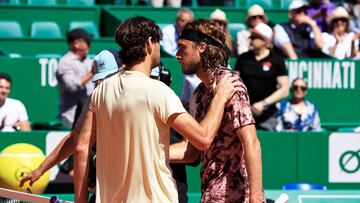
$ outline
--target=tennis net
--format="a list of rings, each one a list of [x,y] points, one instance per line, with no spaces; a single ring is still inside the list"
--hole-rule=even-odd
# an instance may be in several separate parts
[[[69,203],[71,202],[63,201],[50,201],[50,199],[55,199],[53,198],[45,197],[38,195],[31,194],[23,192],[16,191],[3,188],[0,188],[0,203],[48,203],[52,202],[55,203]]]

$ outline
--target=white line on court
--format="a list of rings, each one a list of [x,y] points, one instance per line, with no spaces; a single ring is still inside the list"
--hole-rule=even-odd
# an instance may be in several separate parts
[[[302,199],[312,199],[310,198],[319,199],[326,199],[330,198],[345,199],[359,199],[360,201],[360,195],[298,195],[298,199],[299,203],[302,203]]]

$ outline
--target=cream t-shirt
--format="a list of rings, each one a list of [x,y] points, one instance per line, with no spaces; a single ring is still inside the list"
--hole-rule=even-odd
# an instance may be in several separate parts
[[[171,89],[161,82],[150,78],[141,72],[135,71],[127,71],[123,70],[102,82],[95,90],[91,99],[90,109],[96,114],[97,140],[97,179],[96,202],[110,203],[131,202],[178,202],[178,197],[175,182],[171,175],[171,171],[168,164],[169,148],[169,134],[170,126],[167,125],[167,120],[172,114],[186,112],[179,99]]]

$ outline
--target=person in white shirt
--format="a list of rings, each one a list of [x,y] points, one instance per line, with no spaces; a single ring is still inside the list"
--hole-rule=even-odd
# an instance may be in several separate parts
[[[314,20],[312,19],[306,14],[308,6],[307,2],[300,0],[294,0],[289,5],[288,9],[289,23],[279,24],[274,27],[274,45],[282,51],[285,56],[291,59],[306,58],[314,58],[322,56],[321,48],[323,47],[323,40],[321,35],[321,31]]]
[[[173,24],[168,25],[162,28],[163,36],[160,42],[161,47],[164,51],[173,56],[175,56],[176,53],[178,49],[178,45],[177,44],[179,37],[179,35],[181,32],[186,23],[190,22],[193,20],[194,16],[193,12],[189,9],[188,8],[184,8],[180,10],[179,10],[176,17],[175,23]]]
[[[81,99],[88,97],[94,89],[94,85],[91,81],[93,74],[91,70],[93,61],[87,56],[90,48],[90,41],[93,36],[81,28],[77,28],[67,32],[67,41],[69,45],[69,51],[60,59],[58,67],[56,71],[56,78],[58,82],[58,86],[60,99],[59,112],[59,117],[63,126],[68,128],[72,128],[75,119],[76,109]]]
[[[353,58],[357,56],[358,51],[359,39],[359,33],[349,32],[349,19],[350,17],[347,11],[342,7],[337,7],[333,12],[329,19],[330,29],[330,33],[323,32],[322,35],[324,43],[324,46],[322,47],[322,51],[327,54],[337,59]]]
[[[8,97],[9,93],[10,93],[12,81],[10,76],[5,73],[0,73],[0,132],[13,132],[17,130],[24,131],[30,131],[31,129],[28,119],[27,111],[24,105],[21,101],[14,99]]]

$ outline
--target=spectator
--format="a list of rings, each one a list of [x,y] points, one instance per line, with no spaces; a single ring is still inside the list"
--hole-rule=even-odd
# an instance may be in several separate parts
[[[166,5],[169,6],[173,7],[177,7],[177,8],[181,6],[181,0],[166,0]],[[151,0],[151,5],[155,7],[163,7],[164,5],[164,0]]]
[[[311,17],[315,21],[322,32],[326,32],[328,27],[328,26],[327,18],[332,15],[333,10],[336,8],[336,4],[332,3],[328,0],[310,0],[309,2],[310,4],[307,10],[307,15]]]
[[[238,32],[237,35],[237,51],[238,55],[239,55],[248,51],[249,51],[250,47],[250,29],[253,29],[257,24],[262,23],[268,23],[268,19],[266,15],[265,14],[264,9],[259,5],[256,4],[250,7],[249,7],[246,19],[245,20],[246,25],[248,26],[249,30],[243,30]]]
[[[4,73],[0,73],[0,132],[13,132],[17,130],[22,131],[29,131],[31,130],[26,109],[24,105],[21,101],[14,99],[8,97],[11,90],[12,80],[8,74]]]
[[[235,70],[239,71],[242,78],[248,90],[250,99],[251,109],[254,115],[257,129],[266,130],[275,130],[276,126],[276,119],[277,111],[275,103],[288,96],[289,87],[287,74],[284,59],[270,48],[271,46],[271,40],[273,36],[273,31],[269,26],[263,23],[260,23],[251,30],[251,43],[250,41],[251,50],[239,56],[236,63]]]
[[[170,54],[170,55],[175,56],[176,53],[178,48],[177,41],[178,43],[179,36],[185,24],[193,20],[194,15],[192,11],[191,10],[187,8],[182,8],[184,9],[179,10],[176,17],[175,24],[168,25],[166,26],[162,29],[163,35],[163,37],[160,43],[163,50]]]
[[[278,123],[276,129],[278,131],[321,131],[320,122],[320,118],[316,107],[313,103],[309,101],[304,99],[307,93],[307,86],[305,80],[299,78],[295,78],[292,83],[292,98],[289,100],[285,100],[279,103],[278,106],[279,111],[278,118]]]
[[[324,47],[322,48],[323,52],[334,57],[338,59],[352,58],[356,57],[358,50],[359,42],[358,38],[360,33],[349,32],[349,15],[346,10],[342,7],[337,7],[333,12],[329,19],[330,29],[330,33],[321,33],[324,40]]]
[[[276,25],[274,28],[275,33],[274,40],[274,44],[280,49],[281,49],[284,55],[292,59],[314,57],[321,57],[321,52],[320,48],[323,47],[323,41],[321,36],[321,32],[315,21],[306,15],[307,3],[300,0],[293,0],[289,6],[289,14],[290,22],[280,25]],[[309,36],[314,35],[313,39]]]
[[[225,12],[219,9],[217,9],[211,13],[210,18],[212,20],[223,30],[226,35],[227,39],[226,40],[226,44],[230,51],[231,51],[232,55],[235,55],[233,47],[233,40],[229,32],[228,27],[228,20],[227,20]]]
[[[182,5],[185,6],[191,6],[195,2],[200,6],[233,6],[234,4],[233,0],[182,0]]]
[[[353,1],[349,1],[347,5],[347,8],[351,16],[349,23],[350,27],[350,30],[354,32],[360,32],[360,0],[351,0]]]
[[[94,88],[94,84],[90,81],[93,75],[92,70],[92,61],[86,56],[89,50],[90,44],[90,40],[94,37],[82,29],[78,28],[67,33],[67,41],[69,45],[69,50],[60,60],[58,68],[56,72],[56,77],[58,81],[58,84],[60,96],[60,111],[59,116],[63,125],[68,128],[71,128],[73,124],[76,110],[78,104],[81,99],[90,95]]]

